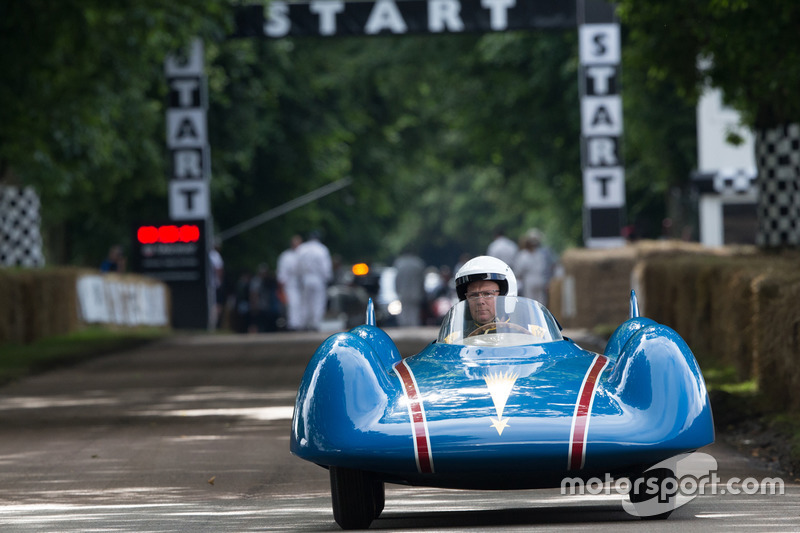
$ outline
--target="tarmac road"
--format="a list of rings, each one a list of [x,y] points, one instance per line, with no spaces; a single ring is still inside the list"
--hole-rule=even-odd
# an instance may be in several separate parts
[[[179,336],[131,351],[111,355],[33,377],[0,388],[0,532],[130,531],[151,532],[338,531],[331,512],[327,471],[293,457],[288,452],[289,427],[296,389],[306,363],[325,334],[277,334],[246,336],[218,335]],[[644,525],[655,531],[800,531],[800,485],[784,477],[784,495],[702,495],[675,511],[668,521],[645,523],[621,510],[621,497],[613,492],[584,496],[562,496],[559,490],[478,492],[387,486],[387,508],[371,529],[463,531],[487,530],[640,531]],[[704,450],[719,462],[720,492],[731,478],[762,480],[779,476],[718,443]],[[388,330],[404,355],[413,353],[435,336],[434,330]],[[581,343],[580,331],[571,336]],[[740,483],[726,489],[747,488]]]

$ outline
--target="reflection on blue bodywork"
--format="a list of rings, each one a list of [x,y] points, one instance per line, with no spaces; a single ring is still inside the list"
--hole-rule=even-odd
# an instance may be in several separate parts
[[[548,342],[505,346],[472,345],[435,342],[405,361],[425,416],[414,423],[401,379],[394,367],[402,360],[389,336],[375,326],[363,326],[327,339],[318,349],[306,371],[298,392],[290,448],[295,455],[322,465],[341,466],[374,472],[385,480],[415,484],[469,488],[531,488],[557,485],[562,477],[576,475],[569,469],[568,454],[574,442],[579,403],[590,410],[585,426],[583,473],[629,472],[714,441],[710,406],[702,376],[690,349],[673,330],[637,315],[619,327],[604,350],[609,362],[583,400],[578,397],[597,354],[586,351],[567,339],[554,339]],[[414,436],[423,429],[428,440],[435,473],[420,473],[415,455]]]

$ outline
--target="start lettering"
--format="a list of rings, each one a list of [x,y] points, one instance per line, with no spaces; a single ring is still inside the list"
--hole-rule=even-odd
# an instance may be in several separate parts
[[[409,25],[396,0],[377,0],[372,6],[362,30],[363,35],[375,35],[383,33],[404,34],[409,32]],[[466,27],[462,14],[461,0],[428,0],[426,4],[427,24],[427,32],[438,33],[448,32],[457,33],[465,31]],[[313,0],[307,3],[308,12],[315,21],[317,34],[323,36],[334,36],[340,31],[339,22],[348,9],[363,8],[363,3],[347,2],[340,0]],[[281,38],[289,35],[292,30],[292,19],[289,3],[284,1],[272,1],[267,9],[263,29],[264,35],[271,38]],[[509,10],[517,6],[517,0],[481,0],[480,8],[488,14],[490,27],[494,31],[502,31],[508,28]]]

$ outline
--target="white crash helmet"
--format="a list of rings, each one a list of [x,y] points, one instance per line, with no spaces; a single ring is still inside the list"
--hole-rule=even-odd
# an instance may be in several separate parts
[[[497,282],[500,288],[500,294],[504,296],[517,296],[517,284],[515,275],[509,266],[503,261],[497,258],[489,256],[479,256],[468,261],[456,272],[455,277],[456,292],[460,300],[465,300],[467,288],[470,283],[484,280]]]

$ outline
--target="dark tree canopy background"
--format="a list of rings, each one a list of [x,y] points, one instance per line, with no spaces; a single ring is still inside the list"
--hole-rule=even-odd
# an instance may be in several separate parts
[[[453,263],[461,253],[483,253],[496,226],[503,225],[512,239],[531,227],[540,227],[557,249],[581,244],[581,186],[577,73],[577,31],[293,40],[229,39],[234,11],[225,1],[119,0],[0,0],[0,183],[32,185],[40,192],[48,264],[98,265],[113,242],[129,246],[132,225],[140,221],[167,217],[168,163],[164,127],[166,92],[163,57],[199,34],[205,43],[210,105],[208,117],[212,162],[212,212],[218,233],[315,189],[347,176],[353,180],[349,187],[223,242],[223,252],[231,272],[275,260],[293,233],[321,229],[327,246],[346,261],[390,261],[403,247],[414,246],[430,264]],[[658,237],[674,191],[686,187],[696,156],[693,102],[679,97],[672,79],[654,77],[645,63],[623,62],[628,217],[649,237]]]

